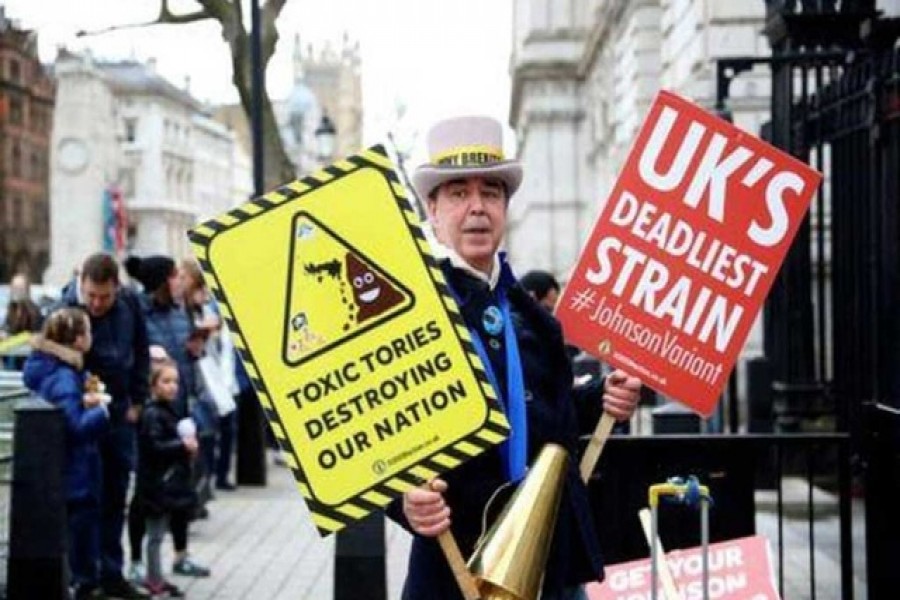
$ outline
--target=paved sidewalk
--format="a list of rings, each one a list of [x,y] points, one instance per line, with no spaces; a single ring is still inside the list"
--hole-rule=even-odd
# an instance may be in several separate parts
[[[321,538],[313,526],[302,498],[288,470],[273,465],[268,472],[269,485],[264,488],[241,487],[235,492],[217,492],[216,500],[209,504],[210,518],[192,523],[189,546],[192,557],[212,569],[212,577],[204,579],[194,579],[171,574],[172,548],[169,538],[164,544],[164,567],[173,582],[186,591],[190,600],[220,599],[227,600],[245,599],[326,600],[332,597],[334,567],[334,536]],[[388,545],[388,582],[390,598],[397,598],[405,573],[405,563],[410,537],[402,530],[389,523],[386,534]]]
[[[192,523],[190,542],[191,553],[198,561],[211,566],[212,576],[207,579],[194,579],[171,575],[173,581],[187,591],[187,597],[193,600],[218,599],[289,600],[330,600],[333,594],[335,536],[320,538],[312,523],[302,499],[288,470],[272,465],[268,472],[269,484],[266,488],[241,487],[235,492],[218,492],[216,500],[210,504],[210,519]],[[815,600],[840,600],[837,518],[830,510],[815,520]],[[804,600],[813,597],[809,585],[810,570],[807,519],[788,519],[784,521],[785,565],[785,599]],[[405,574],[410,535],[387,520],[386,534],[388,599],[398,599]],[[863,518],[861,502],[855,501],[854,508],[855,599],[865,599]],[[757,512],[757,530],[769,538],[776,570],[778,531],[775,515],[763,510]],[[172,562],[171,541],[164,543],[164,566],[169,572]]]

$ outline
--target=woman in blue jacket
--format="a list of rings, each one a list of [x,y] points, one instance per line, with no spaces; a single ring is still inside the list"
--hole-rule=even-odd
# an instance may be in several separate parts
[[[76,599],[90,597],[99,585],[100,505],[102,479],[98,441],[108,426],[107,396],[98,389],[84,390],[88,374],[82,370],[82,355],[90,349],[92,342],[90,324],[87,314],[76,308],[63,308],[52,313],[43,326],[42,335],[34,341],[35,350],[28,358],[24,367],[24,380],[27,387],[62,410],[66,421],[66,454],[65,473],[68,525],[68,557]]]

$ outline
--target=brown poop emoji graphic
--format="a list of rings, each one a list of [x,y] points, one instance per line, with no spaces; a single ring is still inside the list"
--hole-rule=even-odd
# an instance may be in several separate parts
[[[346,269],[347,277],[352,287],[354,301],[359,309],[356,319],[359,324],[384,313],[402,302],[403,297],[392,284],[364,263],[354,253],[346,253]]]

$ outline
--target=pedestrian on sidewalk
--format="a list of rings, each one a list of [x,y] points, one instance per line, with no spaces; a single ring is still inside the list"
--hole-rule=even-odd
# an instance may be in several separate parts
[[[578,473],[576,453],[579,435],[591,431],[604,411],[621,421],[630,417],[636,406],[641,382],[618,370],[590,387],[573,388],[574,380],[559,323],[522,288],[499,249],[504,231],[510,199],[523,179],[520,163],[503,157],[501,123],[487,117],[462,117],[437,123],[428,134],[429,162],[417,169],[412,180],[419,196],[425,200],[429,218],[444,257],[439,263],[484,365],[490,375],[512,427],[510,438],[431,482],[431,489],[417,488],[390,505],[387,513],[415,535],[403,595],[404,600],[458,599],[462,596],[435,537],[451,529],[465,557],[470,555],[482,529],[484,508],[497,489],[522,480],[527,466],[547,443],[559,443],[573,455],[565,476],[563,492],[542,585],[542,599],[584,599],[583,582],[602,579],[603,567],[585,486]]]
[[[125,262],[128,274],[143,286],[144,292],[138,297],[147,325],[147,337],[149,345],[161,347],[176,366],[179,376],[179,384],[173,404],[173,409],[180,418],[192,416],[191,405],[196,402],[199,392],[195,375],[195,361],[202,351],[202,341],[193,335],[193,325],[181,301],[183,294],[181,282],[174,260],[168,256],[155,255],[141,258],[132,255]],[[193,561],[188,552],[188,530],[190,521],[196,508],[196,502],[191,511],[174,511],[169,518],[177,558],[172,568],[176,573],[187,576],[206,577],[211,574],[208,568]],[[142,503],[133,498],[129,511],[129,533],[132,549],[132,565],[130,576],[133,582],[140,582],[140,551],[144,533],[144,516],[142,512]]]
[[[154,595],[166,593],[171,597],[179,597],[183,595],[177,587],[163,577],[161,562],[161,545],[172,515],[191,511],[196,503],[196,495],[192,481],[192,463],[196,458],[199,446],[196,435],[196,427],[190,418],[185,418],[177,412],[175,403],[178,395],[179,372],[173,360],[163,360],[154,364],[150,382],[152,399],[143,414],[139,434],[139,459],[137,482],[137,492],[146,521],[147,539],[147,572],[144,586]]]
[[[109,427],[109,416],[103,394],[94,386],[86,385],[89,374],[83,370],[83,354],[91,348],[91,328],[87,314],[76,308],[62,308],[53,312],[44,324],[41,335],[32,342],[34,349],[25,362],[23,375],[26,386],[62,411],[66,425],[65,486],[68,534],[67,550],[74,600],[100,597],[100,525],[101,471],[99,441]]]
[[[26,275],[20,273],[13,276],[9,285],[9,301],[0,332],[0,338],[26,332],[36,332],[41,329],[42,319],[40,308],[31,298],[28,279]],[[2,359],[5,368],[12,370],[21,370],[26,358],[19,356],[7,356]]]
[[[108,406],[110,418],[109,429],[101,439],[99,446],[102,469],[100,565],[101,588],[107,596],[128,599],[142,599],[148,596],[126,581],[122,573],[124,558],[122,543],[127,493],[135,460],[135,424],[139,418],[141,408],[148,395],[149,357],[146,324],[136,296],[132,291],[120,285],[118,264],[110,254],[100,253],[89,256],[84,262],[79,273],[62,291],[62,305],[73,307],[83,307],[89,315],[93,340],[90,350],[85,355],[84,367],[106,384],[106,392],[113,398]]]
[[[233,491],[236,487],[228,481],[236,422],[234,395],[237,391],[233,360],[233,349],[228,331],[224,329],[216,306],[210,295],[198,263],[190,258],[181,262],[179,271],[182,281],[186,309],[193,320],[195,331],[200,332],[204,339],[203,354],[198,361],[198,387],[202,387],[195,410],[195,419],[202,423],[200,440],[201,448],[201,487],[198,491],[202,507],[212,496],[211,489],[214,475],[216,488],[223,491]]]

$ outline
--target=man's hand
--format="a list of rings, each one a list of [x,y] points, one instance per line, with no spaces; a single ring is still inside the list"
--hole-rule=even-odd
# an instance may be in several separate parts
[[[642,385],[639,379],[617,369],[607,376],[604,384],[603,403],[604,411],[619,421],[623,421],[629,419],[635,411],[640,395]]]
[[[417,534],[427,537],[435,537],[449,529],[451,511],[444,501],[443,494],[447,488],[447,484],[443,480],[435,479],[430,484],[429,488],[416,488],[405,493],[403,497],[403,511],[411,527]]]
[[[127,422],[133,424],[138,422],[140,418],[141,410],[141,405],[131,405],[128,409],[125,416]]]

